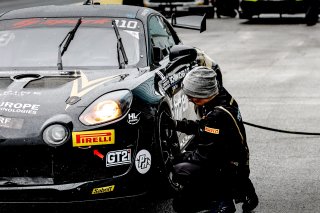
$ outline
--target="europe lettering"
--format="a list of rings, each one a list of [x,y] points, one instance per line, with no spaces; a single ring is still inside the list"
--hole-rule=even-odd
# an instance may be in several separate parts
[[[9,112],[17,113],[32,114],[36,114],[39,109],[39,106],[41,105],[34,104],[22,103],[4,102],[0,102],[0,111]]]

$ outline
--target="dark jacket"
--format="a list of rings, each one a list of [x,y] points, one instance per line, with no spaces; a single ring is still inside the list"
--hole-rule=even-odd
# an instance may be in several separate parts
[[[205,166],[208,165],[212,168],[212,164],[216,168],[220,169],[232,167],[235,168],[249,167],[249,151],[246,140],[246,134],[237,102],[233,98],[223,87],[221,87],[217,96],[209,102],[203,106],[200,106],[196,109],[201,118],[200,120],[196,121],[187,120],[177,121],[177,130],[185,133],[195,135],[194,143],[196,147],[191,151],[184,152],[182,156],[182,161],[186,161]]]

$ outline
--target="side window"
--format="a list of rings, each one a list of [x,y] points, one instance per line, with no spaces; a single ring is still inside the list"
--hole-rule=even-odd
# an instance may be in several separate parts
[[[167,25],[162,19],[161,17],[157,16],[152,16],[149,20],[149,34],[151,42],[152,47],[159,47],[162,51],[164,56],[168,55],[169,51],[169,48],[176,44],[172,34]]]

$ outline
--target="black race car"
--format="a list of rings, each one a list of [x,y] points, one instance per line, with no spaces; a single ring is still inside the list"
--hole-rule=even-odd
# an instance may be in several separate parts
[[[319,0],[241,0],[240,5],[240,10],[239,17],[245,19],[251,19],[255,16],[258,16],[262,14],[297,14],[301,13],[305,14],[306,21],[310,22],[310,21],[314,22],[318,22],[319,5],[320,7]]]
[[[171,173],[173,156],[186,148],[193,137],[179,133],[174,133],[166,128],[167,116],[172,116],[176,119],[198,119],[193,105],[182,92],[180,87],[182,79],[195,66],[209,66],[219,71],[219,67],[204,53],[198,49],[183,44],[169,22],[159,13],[149,8],[121,5],[70,5],[68,6],[45,6],[9,11],[0,16],[0,202],[63,202],[117,198],[144,194],[149,192],[157,195],[166,196],[179,189],[179,185],[173,181]],[[178,27],[194,28],[196,26],[182,26],[176,18],[172,23]]]

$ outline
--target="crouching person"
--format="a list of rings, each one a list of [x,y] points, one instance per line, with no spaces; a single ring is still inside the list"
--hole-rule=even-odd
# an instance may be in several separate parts
[[[239,202],[243,202],[243,210],[247,212],[253,210],[258,204],[258,198],[252,183],[249,178],[249,151],[246,140],[246,134],[237,102],[233,98],[224,88],[220,86],[216,79],[216,74],[214,70],[203,67],[199,67],[192,70],[187,74],[182,83],[182,88],[188,99],[194,103],[201,118],[197,121],[187,120],[171,120],[170,128],[188,134],[196,135],[191,145],[192,148],[174,159],[174,167],[175,173],[173,178],[183,186],[182,191],[173,199],[173,207],[176,212],[196,212],[204,210],[214,213],[232,213],[236,211],[234,201]]]

